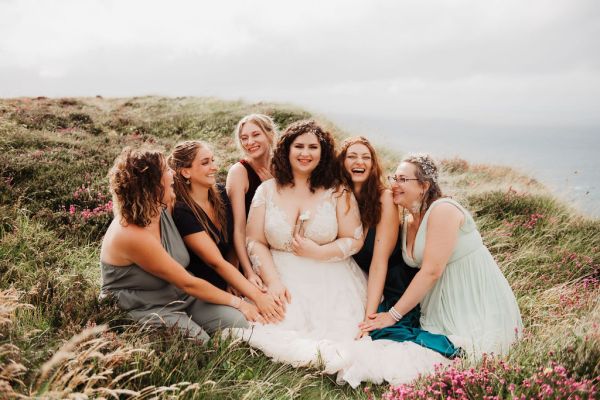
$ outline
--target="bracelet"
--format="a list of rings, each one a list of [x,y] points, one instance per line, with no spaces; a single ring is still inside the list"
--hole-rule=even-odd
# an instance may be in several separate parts
[[[238,309],[240,308],[242,300],[238,297],[237,296],[233,296],[231,302],[230,301],[230,306],[235,308]]]
[[[403,317],[403,315],[401,314],[392,306],[389,310],[388,312],[391,316],[396,322],[400,321]]]

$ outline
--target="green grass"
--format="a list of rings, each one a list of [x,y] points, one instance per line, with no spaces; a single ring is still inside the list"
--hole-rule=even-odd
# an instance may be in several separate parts
[[[373,397],[380,397],[388,387],[365,384],[356,390],[335,384],[334,378],[314,369],[295,369],[272,361],[241,343],[214,338],[204,346],[168,330],[138,331],[112,303],[97,301],[100,285],[99,242],[112,216],[103,207],[108,203],[106,174],[113,160],[124,146],[152,143],[168,151],[179,139],[200,138],[211,142],[221,165],[219,176],[223,180],[228,166],[239,157],[231,134],[239,118],[254,111],[270,114],[281,128],[310,114],[290,106],[261,103],[226,102],[215,99],[142,97],[123,99],[0,99],[0,392],[7,396],[63,398],[78,392],[93,397],[110,396],[117,398],[262,398],[269,399],[292,398],[367,398],[366,386]],[[573,378],[598,381],[600,352],[600,289],[600,221],[583,217],[549,195],[538,182],[504,167],[470,165],[461,159],[443,161],[442,184],[457,198],[471,209],[485,240],[517,295],[527,334],[503,361],[519,367],[521,372],[494,373],[496,393],[506,395],[506,384],[523,385],[524,379],[553,361],[562,364]],[[388,149],[381,152],[386,168],[391,169],[399,157]],[[482,368],[478,363],[464,362],[461,368]],[[338,136],[345,135],[325,120]]]

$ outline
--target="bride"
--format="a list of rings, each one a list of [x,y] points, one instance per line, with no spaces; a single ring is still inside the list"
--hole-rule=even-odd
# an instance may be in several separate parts
[[[338,382],[347,382],[354,387],[367,380],[379,383],[386,380],[394,384],[410,381],[420,373],[431,372],[435,364],[449,362],[445,357],[414,343],[400,343],[386,340],[372,341],[367,337],[357,341],[358,326],[365,312],[366,282],[364,274],[350,256],[359,251],[364,241],[360,216],[355,198],[350,191],[336,188],[336,163],[333,137],[313,121],[299,121],[289,126],[279,140],[273,158],[273,179],[264,182],[257,190],[251,206],[247,227],[247,247],[251,262],[270,292],[286,309],[285,319],[277,325],[256,325],[241,332],[243,338],[275,360],[293,365],[322,367],[326,373],[338,373]]]

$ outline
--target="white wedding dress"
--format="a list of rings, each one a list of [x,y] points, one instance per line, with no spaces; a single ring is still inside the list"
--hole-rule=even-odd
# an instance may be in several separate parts
[[[276,185],[273,179],[263,183],[258,189],[251,207],[264,207],[264,234],[281,280],[291,293],[292,300],[287,309],[284,321],[277,324],[257,325],[236,333],[252,346],[259,349],[272,359],[295,366],[312,366],[323,369],[327,373],[337,373],[337,383],[347,382],[354,388],[364,381],[379,383],[385,380],[393,384],[407,383],[421,374],[432,372],[436,364],[446,364],[450,361],[438,353],[411,342],[402,343],[386,340],[372,341],[369,336],[359,340],[354,340],[365,311],[367,281],[362,271],[350,256],[359,249],[352,250],[348,242],[338,238],[337,201],[343,201],[344,197],[334,196],[332,190],[325,191],[312,215],[305,224],[304,236],[311,239],[321,245],[336,242],[340,249],[340,256],[328,261],[320,261],[294,255],[291,251],[292,234],[294,227],[276,202]],[[358,213],[356,202],[352,197],[351,207]],[[263,221],[252,221],[252,213],[248,224]],[[250,249],[251,259],[255,257]],[[261,263],[253,259],[253,264]]]

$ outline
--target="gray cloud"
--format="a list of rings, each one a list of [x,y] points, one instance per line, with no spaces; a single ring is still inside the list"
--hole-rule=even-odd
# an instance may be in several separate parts
[[[372,1],[282,4],[278,2],[224,2],[215,9],[193,3],[177,3],[169,8],[153,2],[65,2],[56,7],[42,6],[42,11],[27,13],[37,3],[8,1],[0,4],[0,96],[41,95],[88,95],[123,96],[149,94],[176,95],[214,95],[224,97],[288,101],[325,111],[356,114],[408,116],[422,118],[453,118],[476,121],[527,123],[600,124],[600,54],[597,50],[600,33],[600,7],[593,1],[420,2],[412,1],[399,3]]]

